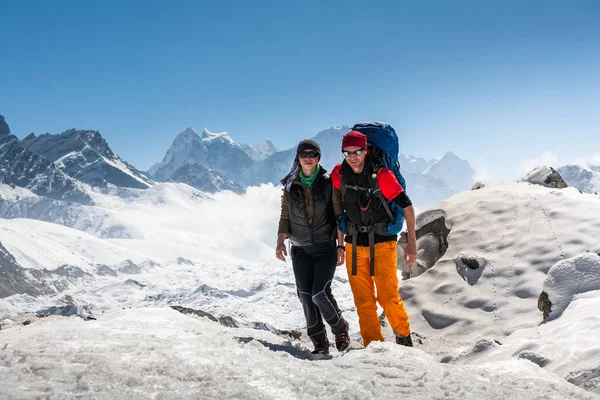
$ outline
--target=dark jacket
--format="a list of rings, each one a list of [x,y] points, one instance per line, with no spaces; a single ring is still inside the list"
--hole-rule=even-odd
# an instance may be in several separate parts
[[[303,183],[299,177],[295,178],[288,192],[285,188],[282,198],[282,207],[278,233],[289,233],[290,242],[296,246],[304,246],[333,241],[336,236],[336,216],[334,212],[332,200],[333,188],[329,176],[325,175],[326,171],[322,167],[310,188]],[[341,215],[341,209],[337,212]]]

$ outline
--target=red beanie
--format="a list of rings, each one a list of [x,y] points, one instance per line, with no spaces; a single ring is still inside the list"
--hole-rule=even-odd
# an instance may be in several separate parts
[[[363,148],[367,146],[367,138],[364,134],[357,131],[352,130],[343,136],[342,145],[342,149],[349,147],[353,147],[354,146]]]

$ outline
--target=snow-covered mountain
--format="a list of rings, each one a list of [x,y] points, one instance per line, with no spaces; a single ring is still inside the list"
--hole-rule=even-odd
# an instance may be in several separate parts
[[[85,182],[97,187],[105,187],[109,184],[121,187],[128,187],[144,189],[149,187],[154,183],[134,167],[124,161],[112,151],[108,144],[98,131],[70,129],[60,134],[47,134],[36,136],[32,133],[21,140],[21,144],[26,148],[38,154],[62,168],[72,177],[80,181]]]
[[[87,204],[91,203],[91,198],[82,184],[68,175],[60,168],[52,162],[32,151],[22,144],[16,136],[12,135],[4,117],[0,115],[0,183],[26,188],[39,195],[58,200],[64,200]]]
[[[185,164],[174,172],[170,179],[171,181],[185,183],[197,189],[207,193],[213,193],[225,190],[230,190],[237,193],[241,193],[243,190],[241,186],[228,179],[221,173],[214,170],[210,170],[198,163],[192,164]]]
[[[426,160],[421,157],[416,157],[410,156],[403,154],[399,154],[399,160],[401,167],[403,173],[421,174],[434,164],[438,160]]]
[[[461,159],[451,152],[447,152],[444,156],[432,162],[430,166],[422,172],[425,175],[445,181],[453,190],[460,191],[469,189],[474,180],[475,172],[466,160]]]
[[[216,170],[224,174],[229,179],[235,179],[240,171],[251,166],[254,162],[267,156],[278,150],[272,142],[268,141],[261,145],[254,145],[240,144],[232,139],[227,132],[213,133],[205,129],[200,136],[191,126],[177,136],[161,162],[153,166],[149,171],[156,180],[169,181],[176,170],[187,164],[199,164],[209,169]]]
[[[267,139],[264,143],[256,144],[251,145],[242,143],[242,147],[246,152],[253,160],[258,161],[264,159],[280,150],[271,140]]]
[[[580,165],[574,164],[568,165],[558,168],[558,171],[568,185],[576,188],[586,193],[600,194],[600,164],[595,164],[590,162]]]

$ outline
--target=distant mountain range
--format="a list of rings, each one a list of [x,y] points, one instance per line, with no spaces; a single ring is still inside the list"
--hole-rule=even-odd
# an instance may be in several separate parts
[[[94,192],[121,193],[127,189],[146,189],[160,182],[181,182],[208,193],[229,190],[240,193],[249,186],[267,183],[278,185],[280,180],[291,168],[295,155],[295,147],[281,150],[270,140],[254,145],[236,142],[227,132],[214,133],[204,129],[200,135],[191,127],[177,135],[162,160],[151,167],[148,172],[142,172],[119,157],[98,131],[70,129],[60,134],[29,135],[20,140],[12,134],[4,118],[0,116],[0,183],[25,188],[36,194],[50,199],[74,202],[84,205],[93,203]],[[417,207],[423,209],[434,205],[455,193],[470,188],[475,173],[468,162],[449,152],[437,159],[429,160],[400,154],[401,168],[407,182],[407,192]],[[311,137],[320,144],[322,152],[321,164],[329,171],[342,159],[340,146],[342,135],[349,130],[348,126],[328,128]],[[32,206],[27,209],[26,215],[42,217],[45,209],[56,208],[56,204],[45,202],[42,208],[38,198],[36,211],[32,213]],[[21,203],[17,212],[14,207],[0,209],[0,215],[7,217],[22,215],[25,207]]]
[[[268,149],[260,154],[262,158],[251,157],[247,145],[236,142],[226,133],[211,133],[206,130],[199,136],[193,128],[188,128],[177,136],[161,162],[153,166],[149,172],[156,181],[173,180],[173,176],[177,176],[177,181],[187,183],[200,189],[203,182],[198,179],[198,174],[188,177],[179,170],[182,166],[200,164],[208,170],[202,170],[206,182],[225,179],[243,188],[262,183],[279,184],[280,179],[290,170],[295,156],[295,147],[280,152],[270,141],[262,147]],[[449,151],[439,159],[430,160],[400,155],[401,168],[407,181],[407,191],[415,204],[420,208],[430,207],[459,191],[470,189],[475,173],[469,164]],[[320,144],[322,155],[320,162],[327,170],[331,170],[335,164],[342,161],[340,144],[343,135],[351,129],[347,126],[329,128],[318,133],[311,138]],[[219,187],[218,183],[209,185]],[[216,179],[218,173],[223,174]]]

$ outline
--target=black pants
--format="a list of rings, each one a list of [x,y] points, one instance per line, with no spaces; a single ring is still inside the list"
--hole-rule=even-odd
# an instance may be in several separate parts
[[[307,333],[316,348],[328,347],[329,345],[323,319],[330,325],[332,332],[336,334],[347,330],[348,326],[333,296],[331,289],[332,280],[335,272],[337,260],[337,252],[334,241],[307,246],[292,246],[291,254],[298,295],[302,305],[307,325]]]

